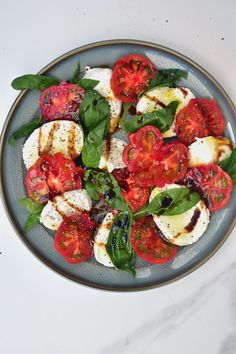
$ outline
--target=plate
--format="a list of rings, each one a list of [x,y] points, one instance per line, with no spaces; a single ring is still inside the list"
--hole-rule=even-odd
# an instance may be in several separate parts
[[[210,224],[206,233],[196,244],[180,249],[173,261],[160,265],[151,265],[138,259],[137,268],[137,274],[135,278],[127,273],[105,267],[96,262],[94,258],[78,265],[69,265],[53,248],[53,234],[40,225],[25,233],[24,226],[28,213],[19,205],[18,200],[25,196],[24,181],[25,171],[22,160],[21,146],[23,141],[19,141],[14,149],[6,143],[12,132],[39,114],[38,102],[39,92],[33,91],[24,91],[18,97],[14,103],[7,117],[1,136],[1,193],[4,205],[10,221],[18,235],[31,252],[47,266],[65,277],[82,284],[101,289],[123,291],[142,290],[167,284],[184,276],[196,269],[210,258],[220,247],[229,235],[236,222],[236,199],[232,198],[226,208],[212,215]],[[70,78],[76,67],[79,59],[82,68],[86,65],[92,66],[107,65],[113,65],[118,58],[128,53],[136,53],[147,56],[159,68],[178,68],[187,70],[189,74],[188,80],[182,80],[181,84],[189,88],[196,96],[203,97],[215,98],[227,119],[226,134],[235,144],[236,132],[236,110],[231,100],[224,90],[214,78],[202,68],[191,60],[183,55],[160,45],[141,41],[129,40],[111,40],[90,44],[73,50],[59,57],[42,69],[38,74],[47,74],[57,77],[62,80],[66,80]]]

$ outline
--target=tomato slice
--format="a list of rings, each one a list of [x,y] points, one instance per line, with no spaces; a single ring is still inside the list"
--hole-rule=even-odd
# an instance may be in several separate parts
[[[91,239],[92,232],[96,224],[91,220],[87,214],[81,212],[81,214],[69,216],[64,219],[58,229],[55,237],[54,246],[58,253],[64,257],[67,262],[75,264],[80,263],[93,256],[93,252],[90,240]]]
[[[136,221],[133,226],[131,233],[131,240],[132,246],[134,250],[139,256],[145,260],[150,263],[157,264],[164,263],[172,259],[176,254],[177,250],[176,246],[168,243],[162,239],[158,232],[158,230],[152,218],[153,217],[143,217]]]
[[[216,211],[223,208],[230,200],[231,192],[233,187],[233,183],[231,177],[216,164],[209,164],[205,165],[202,165],[191,169],[186,175],[185,181],[186,181],[188,187],[193,187],[201,193],[210,211]]]
[[[157,71],[153,63],[147,58],[140,55],[134,54],[128,54],[121,58],[115,63],[111,79],[111,87],[116,97],[123,102],[136,102],[140,93],[144,91],[147,87],[151,79],[153,79]]]
[[[222,112],[218,106],[216,101],[214,99],[202,98],[198,98],[197,100],[198,108],[206,119],[208,123],[209,135],[218,136],[219,136],[223,135],[225,124],[224,118]]]
[[[68,191],[76,189],[80,189],[82,185],[82,180],[84,172],[82,168],[76,166],[74,162],[64,157],[62,153],[57,153],[53,155],[44,155],[38,159],[34,165],[28,170],[25,179],[27,191],[28,196],[35,202],[39,204],[43,204],[56,195]]]
[[[129,173],[126,167],[123,169],[117,169],[113,170],[112,174],[116,179],[121,189],[123,197],[133,212],[135,212],[144,205],[146,204],[149,198],[150,193],[149,188],[144,188],[138,185],[135,181],[134,175]]]
[[[39,102],[42,113],[43,118],[47,121],[58,120],[62,119],[71,120],[77,120],[78,116],[77,115],[80,105],[84,97],[85,92],[84,89],[75,84],[70,84],[66,82],[62,82],[58,85],[51,86],[47,88],[41,93]]]
[[[163,139],[159,129],[153,126],[146,126],[133,133],[128,135],[129,141],[130,139],[130,144],[126,146],[123,152],[123,160],[127,167],[129,172],[136,172],[147,169],[151,164],[153,160],[158,158],[158,155],[160,151]]]
[[[166,184],[170,184],[178,181],[182,179],[185,175],[187,171],[188,166],[189,156],[188,150],[184,144],[177,142],[172,142],[167,144],[162,147],[162,158],[159,164],[159,166],[155,171],[154,177],[155,181],[155,185],[158,187],[162,187]]]

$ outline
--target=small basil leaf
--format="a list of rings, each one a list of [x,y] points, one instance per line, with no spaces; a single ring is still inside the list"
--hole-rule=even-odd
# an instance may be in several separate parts
[[[85,166],[87,167],[94,168],[98,167],[100,160],[102,152],[103,146],[103,139],[107,131],[108,122],[107,120],[103,120],[96,127],[91,130],[85,139],[83,148],[82,153],[82,160]]]
[[[81,123],[86,134],[87,134],[103,120],[105,120],[110,121],[111,115],[110,108],[108,103],[99,93],[94,90],[89,90],[85,95],[85,96],[80,106],[79,114],[81,121]]]
[[[131,118],[127,121],[125,122],[123,127],[126,132],[128,133],[132,133],[143,127],[147,125],[151,125],[156,127],[163,133],[169,129],[173,123],[176,110],[179,104],[179,101],[172,101],[167,107],[159,110],[154,110],[156,111],[146,113],[142,115],[136,115]]]
[[[191,192],[188,188],[174,188],[167,191],[162,192],[155,197],[149,204],[150,205],[145,206],[140,209],[134,214],[134,218],[136,219],[146,215],[148,213],[159,215],[177,215],[181,214],[185,212],[197,204],[200,199],[199,194],[195,192]]]
[[[40,127],[43,123],[42,117],[39,117],[24,125],[12,134],[8,140],[8,142],[11,146],[15,146],[15,140],[19,139],[23,137],[28,137],[36,128]]]
[[[181,78],[187,79],[188,75],[188,72],[184,70],[178,69],[161,69],[163,70],[159,70],[156,75],[150,82],[148,88],[151,89],[155,87],[162,87],[175,86]]]
[[[78,81],[78,86],[79,86],[85,89],[85,90],[89,90],[94,88],[95,87],[99,84],[99,80],[96,80],[83,78]]]
[[[39,204],[34,203],[30,198],[23,198],[19,200],[19,202],[28,212],[33,213],[41,212],[45,205]]]
[[[42,75],[38,75],[28,74],[29,75],[24,75],[17,78],[12,81],[11,85],[14,89],[18,90],[31,89],[35,89],[41,91],[48,87],[49,87],[53,85],[57,85],[61,82],[59,80],[53,77],[46,76]]]
[[[129,109],[131,108],[132,104],[130,103],[123,103],[123,112],[119,121],[119,125],[122,129],[123,128],[126,121],[126,119],[129,114]]]
[[[236,146],[232,151],[231,155],[226,159],[220,162],[219,165],[223,170],[229,174],[234,184],[236,184]]]
[[[79,79],[78,76],[79,78],[80,70],[80,63],[78,63],[77,67],[73,75],[71,80],[69,81],[73,84],[77,84]]]
[[[28,231],[39,222],[41,212],[37,212],[39,213],[34,213],[29,216],[26,222],[24,227],[26,231]]]
[[[134,265],[135,265],[135,254],[132,248],[130,240],[130,236],[132,225],[133,218],[131,212],[122,212],[116,215],[111,229],[108,238],[108,240],[106,245],[106,249],[110,257],[112,262],[117,269],[131,273],[134,277],[136,273]]]
[[[99,194],[102,194],[108,205],[113,209],[124,211],[128,211],[130,210],[123,198],[122,193],[118,184],[116,180],[113,175],[105,171],[98,170],[92,170],[90,169],[85,172],[84,178],[86,189],[88,193],[93,200],[98,200]],[[93,193],[95,190],[97,194]],[[92,187],[93,189],[94,191],[92,191]],[[87,189],[88,185],[88,191]]]

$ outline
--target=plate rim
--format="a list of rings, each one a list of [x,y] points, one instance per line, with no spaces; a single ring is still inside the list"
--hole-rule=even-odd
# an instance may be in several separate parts
[[[7,197],[3,187],[3,152],[4,142],[6,137],[5,136],[8,125],[18,105],[29,90],[23,90],[15,99],[7,115],[1,131],[0,140],[0,195],[4,209],[11,226],[21,241],[31,253],[35,257],[45,266],[57,274],[78,284],[80,284],[90,288],[106,291],[121,292],[134,292],[158,288],[172,283],[178,281],[199,268],[209,260],[222,246],[233,230],[236,223],[236,215],[235,215],[225,231],[224,235],[214,249],[199,262],[192,267],[181,274],[162,281],[157,284],[153,284],[130,287],[125,286],[119,287],[102,285],[93,282],[78,278],[56,267],[43,256],[36,251],[25,238],[18,228],[15,222],[7,202]],[[82,52],[92,49],[102,47],[106,47],[112,45],[127,45],[136,44],[147,48],[165,52],[185,61],[204,75],[214,84],[223,96],[234,113],[234,117],[236,120],[236,108],[231,99],[219,82],[205,69],[194,61],[180,52],[159,44],[142,40],[130,39],[111,39],[107,40],[99,41],[80,46],[65,53],[59,56],[50,62],[40,70],[37,74],[43,74],[64,60]]]

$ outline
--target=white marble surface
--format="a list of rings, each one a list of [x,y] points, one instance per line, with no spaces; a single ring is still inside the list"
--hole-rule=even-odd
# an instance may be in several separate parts
[[[142,354],[200,354],[236,354],[236,229],[217,254],[198,270],[178,282],[158,289],[135,293],[110,293],[82,287],[63,278],[50,271],[30,254],[17,237],[9,224],[1,205],[0,208],[0,300],[0,354],[7,354]],[[220,81],[232,98],[236,103],[236,88],[235,84],[236,70],[235,60],[236,56],[235,36],[236,30],[236,0],[196,1],[122,0],[114,2],[110,0],[90,1],[70,0],[44,1],[9,0],[0,2],[0,60],[1,68],[0,95],[1,127],[8,111],[17,94],[9,85],[13,78],[26,72],[36,72],[47,63],[59,55],[83,44],[99,40],[115,38],[131,38],[152,41],[171,47],[189,56],[207,69]]]

